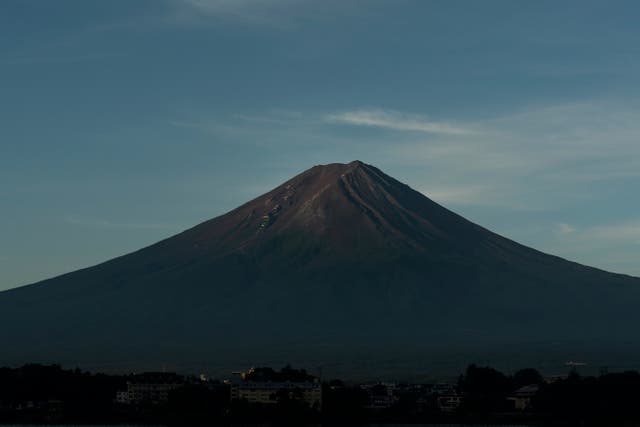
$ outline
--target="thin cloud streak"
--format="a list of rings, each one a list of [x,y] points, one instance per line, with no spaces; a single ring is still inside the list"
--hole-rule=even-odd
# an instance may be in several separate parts
[[[166,23],[193,26],[208,25],[212,22],[221,21],[244,23],[258,27],[264,27],[272,29],[289,29],[297,25],[295,16],[313,17],[313,14],[306,10],[305,5],[314,5],[314,3],[303,0],[167,0],[171,10],[166,18]]]
[[[419,191],[435,201],[442,203],[446,203],[463,204],[477,202],[486,199],[487,193],[494,193],[484,186],[444,187],[440,186],[436,186],[429,189],[421,189]]]
[[[297,3],[298,4],[303,3],[299,0],[178,0],[178,2],[190,7],[204,14],[211,14],[236,15],[256,13],[256,11],[262,11],[277,7],[289,6]]]
[[[389,154],[408,163],[436,163],[454,171],[462,171],[466,174],[484,174],[488,176],[510,179],[517,177],[534,176],[536,180],[559,182],[579,182],[636,177],[640,175],[640,146],[637,142],[640,138],[640,110],[626,109],[617,109],[613,106],[592,104],[569,104],[529,110],[509,116],[463,124],[461,128],[472,128],[479,131],[470,137],[461,134],[445,139],[430,138],[425,141],[416,141],[393,147]]]
[[[451,135],[470,135],[476,133],[470,129],[455,126],[448,123],[429,121],[426,117],[408,114],[390,110],[354,110],[326,116],[326,121],[330,123],[338,123],[357,126],[362,126],[383,128],[401,131],[405,131],[440,134]]]
[[[510,211],[527,211],[532,212],[541,210],[523,204],[510,197],[512,190],[503,184],[487,185],[479,185],[469,184],[465,186],[431,185],[427,188],[423,186],[417,190],[434,201],[446,207],[455,206],[455,207],[470,206],[506,209]]]
[[[565,223],[560,223],[556,224],[556,230],[558,234],[562,235],[566,235],[574,233],[577,230],[569,224]]]
[[[553,253],[559,254],[587,265],[597,266],[606,270],[635,275],[640,277],[640,270],[638,266],[640,243],[640,219],[585,226],[580,228],[568,226],[573,231],[562,233],[557,224],[553,227],[554,239],[548,242],[547,251]]]
[[[261,115],[237,113],[226,118],[173,121],[170,125],[218,136],[216,143],[243,137],[242,141],[259,141],[267,147],[286,146],[291,149],[297,146],[330,153],[347,145],[353,147],[355,157],[362,148],[389,159],[391,163],[416,170],[428,168],[423,185],[418,181],[415,185],[435,200],[447,203],[536,211],[565,206],[576,200],[591,200],[595,196],[586,184],[631,179],[640,176],[640,110],[602,103],[576,103],[528,109],[506,116],[480,120],[429,122],[425,116],[389,110],[355,109],[332,113],[270,110]],[[350,135],[335,124],[355,126],[371,130],[370,135]],[[388,135],[379,133],[375,129],[389,129],[397,132],[391,145]],[[451,177],[455,177],[455,186],[451,186]]]
[[[624,241],[635,244],[640,244],[640,220],[595,226],[585,230],[583,237],[590,239],[621,242]]]
[[[619,248],[623,246],[627,248],[640,244],[640,219],[576,227],[566,223],[558,223],[553,225],[553,233],[556,237],[556,242],[561,245],[565,250],[568,249],[576,253],[591,252],[595,249],[599,249],[616,247]]]

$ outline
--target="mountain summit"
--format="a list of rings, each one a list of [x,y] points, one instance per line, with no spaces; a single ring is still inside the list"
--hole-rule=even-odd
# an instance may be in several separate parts
[[[609,360],[616,347],[640,348],[635,332],[640,298],[640,279],[605,272],[547,255],[490,232],[452,212],[372,166],[358,161],[312,167],[271,191],[223,215],[146,248],[99,265],[12,290],[0,292],[0,341],[13,344],[0,353],[0,364],[45,361],[116,370],[157,367],[168,364],[176,369],[206,369],[223,371],[252,364],[293,362],[310,366],[331,366],[344,374],[364,367],[372,373],[410,371],[449,363],[453,371],[487,353],[501,361],[514,361],[513,347],[529,352],[530,364],[561,363],[562,358],[588,355],[595,360]]]

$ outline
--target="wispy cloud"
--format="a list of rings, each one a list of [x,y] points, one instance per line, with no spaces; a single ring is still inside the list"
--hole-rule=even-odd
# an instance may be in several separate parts
[[[486,193],[492,190],[485,186],[462,186],[458,187],[436,186],[431,188],[425,189],[421,188],[420,191],[435,201],[443,203],[463,203],[476,202],[486,198]]]
[[[566,223],[559,223],[555,225],[555,232],[561,235],[566,235],[574,233],[576,229],[570,225]]]
[[[193,25],[194,24],[205,24],[211,20],[227,20],[271,27],[287,28],[296,21],[290,18],[296,13],[303,13],[303,4],[314,4],[304,0],[168,0],[172,8],[171,20],[177,23]]]
[[[640,219],[621,221],[577,227],[567,225],[568,229],[555,223],[553,230],[554,239],[550,240],[546,248],[550,252],[555,253],[580,262],[609,270],[640,276],[639,262],[640,258]]]
[[[426,140],[411,142],[390,150],[390,154],[410,162],[426,164],[437,163],[452,171],[462,171],[466,174],[473,173],[485,173],[494,177],[511,178],[535,175],[535,179],[558,182],[588,181],[640,176],[640,116],[640,110],[611,105],[583,103],[534,108],[510,115],[461,124],[462,129],[470,128],[479,131],[471,135],[460,134],[446,139],[430,138]]]
[[[301,0],[175,0],[204,14],[229,14],[234,15],[251,13],[248,11],[260,11],[269,10],[273,8],[302,3]],[[251,12],[255,14],[256,12]]]
[[[563,208],[578,200],[591,200],[597,197],[590,184],[633,179],[640,176],[640,109],[593,102],[531,108],[503,116],[473,120],[448,119],[436,121],[422,115],[390,110],[356,108],[340,112],[267,111],[263,113],[235,114],[227,117],[205,118],[171,121],[170,125],[218,136],[219,142],[230,141],[258,144],[271,148],[287,146],[290,153],[295,153],[294,147],[306,147],[305,156],[312,149],[318,151],[326,158],[327,153],[339,153],[348,160],[361,157],[363,150],[407,170],[406,179],[435,200],[443,203],[489,206],[519,210],[535,211]],[[365,135],[345,132],[335,124],[355,126],[371,130]],[[395,131],[391,142],[389,134],[378,129]]]
[[[557,239],[556,241],[565,249],[569,248],[576,253],[590,252],[595,249],[612,248],[633,247],[640,244],[640,219],[588,225],[578,227],[564,223],[557,223],[553,225],[553,233]],[[636,255],[636,261],[640,259],[640,255]]]
[[[357,126],[368,126],[403,131],[443,134],[456,135],[468,135],[476,133],[470,129],[443,122],[431,121],[427,117],[399,112],[391,110],[381,110],[358,110],[348,111],[337,114],[331,114],[326,116],[326,121],[335,123],[339,123]]]
[[[582,236],[585,238],[606,241],[627,242],[640,245],[640,220],[601,225],[596,226],[586,229]]]
[[[104,219],[73,216],[65,216],[64,221],[68,224],[89,227],[96,228],[120,230],[157,230],[178,231],[180,228],[174,225],[159,223],[140,223],[120,222],[116,222]]]
[[[497,208],[512,211],[540,211],[540,209],[528,205],[515,198],[511,197],[512,193],[512,189],[503,184],[496,183],[492,184],[480,185],[470,183],[465,185],[453,186],[442,184],[432,184],[427,187],[418,187],[419,191],[434,201],[445,206],[450,207],[472,206],[490,208]]]

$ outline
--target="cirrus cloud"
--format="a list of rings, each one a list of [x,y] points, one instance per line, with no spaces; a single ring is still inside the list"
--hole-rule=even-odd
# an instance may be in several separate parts
[[[445,122],[431,121],[427,117],[423,116],[404,113],[392,110],[383,110],[379,109],[367,110],[362,109],[343,112],[338,114],[332,114],[325,117],[326,121],[336,123],[340,123],[349,125],[375,127],[395,130],[428,133],[458,135],[468,135],[476,132],[468,128],[458,126]]]

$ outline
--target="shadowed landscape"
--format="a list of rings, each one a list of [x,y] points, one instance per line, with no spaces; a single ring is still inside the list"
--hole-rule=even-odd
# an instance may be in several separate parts
[[[487,357],[499,366],[525,363],[544,369],[586,356],[605,365],[631,366],[640,346],[635,328],[639,321],[640,279],[606,272],[542,253],[500,236],[457,215],[372,166],[358,161],[313,167],[267,193],[223,215],[146,248],[96,266],[0,293],[0,341],[13,343],[2,350],[0,364],[16,364],[24,361],[57,362],[110,371],[167,366],[180,370],[197,368],[212,372],[227,372],[240,364],[290,362],[352,377],[374,373],[378,376],[416,375],[433,369],[454,375],[471,360]]]
[[[445,426],[640,426],[637,398],[640,383],[640,39],[640,2],[629,0],[365,0],[0,0],[0,401],[0,425],[138,425],[213,426],[278,425]]]

